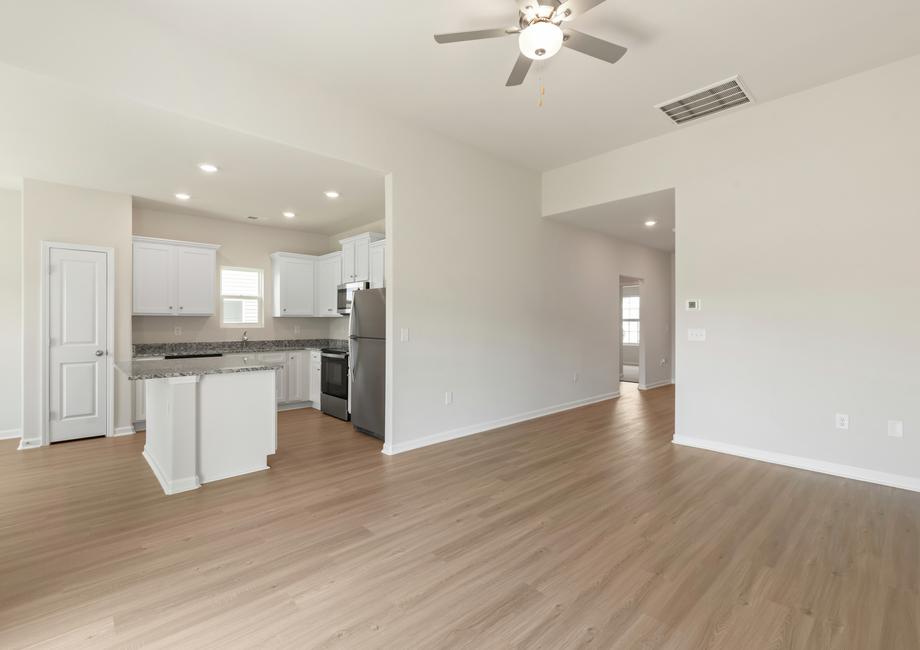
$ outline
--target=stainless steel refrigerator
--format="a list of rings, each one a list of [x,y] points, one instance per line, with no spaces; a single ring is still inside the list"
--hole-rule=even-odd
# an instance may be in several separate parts
[[[364,433],[384,441],[385,413],[386,324],[386,290],[381,288],[356,291],[353,298],[349,329],[350,333],[350,357],[352,377],[351,416],[353,427]]]

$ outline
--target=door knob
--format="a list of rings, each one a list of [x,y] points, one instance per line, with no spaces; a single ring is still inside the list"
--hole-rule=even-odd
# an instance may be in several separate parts
[[[95,352],[95,356],[99,357],[103,356],[104,353],[103,350],[96,350]]]

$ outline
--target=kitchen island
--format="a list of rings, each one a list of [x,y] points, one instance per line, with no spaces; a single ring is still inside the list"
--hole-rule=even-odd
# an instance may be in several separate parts
[[[282,365],[234,357],[160,360],[133,359],[115,364],[131,380],[145,380],[146,440],[143,455],[167,495],[197,489],[201,484],[268,469],[267,458],[277,450],[275,385],[276,371]]]

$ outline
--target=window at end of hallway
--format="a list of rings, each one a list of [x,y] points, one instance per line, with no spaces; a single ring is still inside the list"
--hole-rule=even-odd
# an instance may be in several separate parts
[[[261,269],[256,269],[233,267],[221,267],[220,274],[221,314],[221,327],[259,327],[263,326],[262,307],[263,274]]]
[[[622,299],[622,343],[625,345],[639,345],[640,337],[640,323],[639,319],[640,309],[640,296],[624,296]]]

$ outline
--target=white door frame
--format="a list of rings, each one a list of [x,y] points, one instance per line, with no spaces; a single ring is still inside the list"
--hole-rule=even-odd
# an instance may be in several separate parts
[[[114,394],[115,308],[115,248],[47,241],[41,241],[41,248],[41,363],[40,374],[41,396],[41,446],[50,445],[50,406],[49,401],[50,383],[50,265],[51,249],[62,249],[104,253],[106,257],[107,285],[107,330],[105,370],[107,379],[106,437],[114,436]]]

